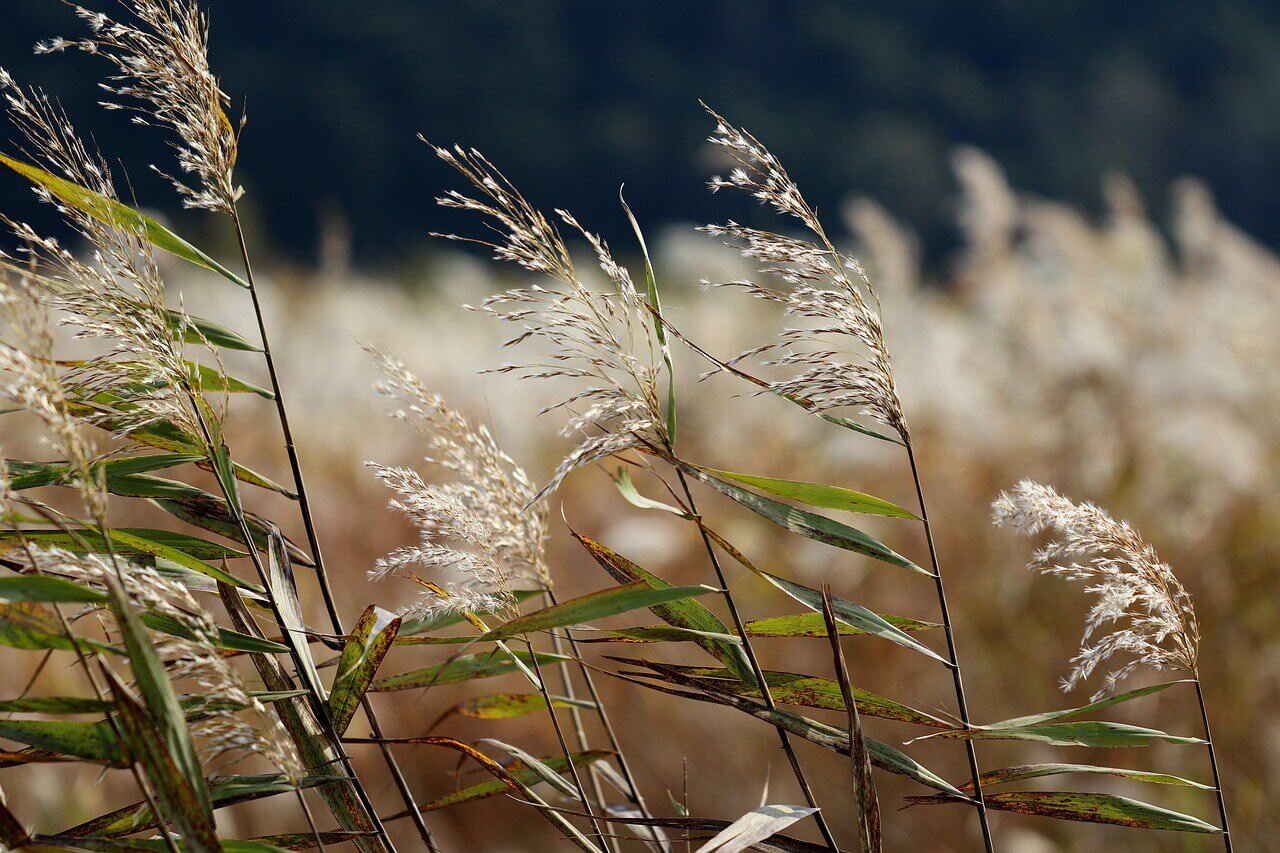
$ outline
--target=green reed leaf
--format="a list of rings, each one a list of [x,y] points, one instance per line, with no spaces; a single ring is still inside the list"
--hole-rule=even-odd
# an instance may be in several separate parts
[[[107,595],[69,580],[49,576],[32,575],[0,578],[0,601],[9,603],[26,602],[52,602],[101,604],[108,600]]]
[[[655,588],[642,578],[615,588],[596,591],[513,619],[479,636],[478,641],[494,641],[565,626],[590,623],[595,620],[639,609],[650,609],[670,603],[683,601],[717,591],[714,587],[699,585]]]
[[[115,475],[142,473],[198,462],[204,458],[202,454],[174,453],[122,457],[99,462],[90,467],[93,475],[108,478]],[[20,460],[5,460],[11,479],[11,488],[15,491],[70,482],[76,473],[74,467],[64,462],[28,462]]]
[[[1156,729],[1120,723],[1100,721],[1082,721],[999,727],[982,727],[935,734],[926,737],[1031,741],[1055,745],[1105,748],[1144,747],[1155,741],[1177,744],[1205,744],[1204,739],[1172,735]]]
[[[435,725],[443,720],[453,716],[461,716],[473,719],[491,720],[510,719],[547,709],[546,697],[538,693],[499,693],[466,700],[455,705],[438,718]],[[564,697],[552,696],[551,706],[557,708],[568,708],[575,707],[594,709],[596,704],[587,700],[569,699]]]
[[[748,622],[744,626],[748,636],[766,638],[820,638],[826,636],[821,613],[812,612],[759,619]],[[936,629],[943,626],[936,623],[927,622],[886,614],[876,614],[893,627],[905,632],[913,632]],[[861,628],[842,622],[837,625],[841,635],[856,635],[868,633]]]
[[[112,610],[129,658],[135,681],[145,706],[145,718],[161,740],[166,761],[171,761],[175,772],[192,791],[201,812],[208,816],[211,825],[212,804],[204,783],[200,761],[186,725],[186,719],[164,666],[146,631],[115,576],[110,574],[105,577]],[[167,769],[157,764],[153,769],[158,773],[168,773]],[[116,700],[118,707],[124,700],[117,694]],[[159,780],[153,780],[153,784],[160,784]]]
[[[461,789],[420,806],[420,810],[424,812],[433,811],[464,803],[476,801],[500,795],[510,789],[499,779],[492,779]],[[613,754],[605,750],[591,750],[571,754],[575,768],[585,766],[608,758]],[[533,785],[542,780],[538,773],[520,763],[516,763],[507,769],[512,776],[526,785]],[[543,765],[559,773],[565,772],[568,768],[568,762],[563,755],[546,756],[540,759]]]
[[[646,661],[638,662],[658,673],[664,681],[681,685],[696,692],[675,691],[664,685],[656,685],[638,678],[628,678],[632,683],[691,699],[733,707],[775,727],[780,727],[823,748],[848,756],[851,749],[849,737],[846,731],[801,715],[778,709],[771,709],[755,701],[737,695],[711,682],[697,680],[683,675],[678,668]],[[910,778],[931,789],[959,795],[959,790],[897,748],[868,737],[864,739],[871,762],[880,769]]]
[[[839,684],[836,680],[790,672],[765,670],[765,679],[775,700],[780,703],[843,712],[847,710]],[[855,686],[850,687],[857,710],[863,715],[906,722],[932,728],[949,729],[956,728],[952,723],[901,703]],[[758,687],[733,679],[728,670],[687,667],[671,667],[697,680],[714,680],[716,687],[738,695],[759,698],[761,693]]]
[[[55,649],[62,650],[89,649],[116,654],[121,654],[121,649],[87,638],[77,637],[74,641],[63,632],[62,624],[54,611],[39,603],[27,601],[0,603],[0,645],[16,649],[31,650]]]
[[[1197,788],[1201,790],[1213,790],[1212,786],[1168,774],[1101,766],[1061,763],[1042,763],[1007,767],[983,773],[980,778],[983,788],[1031,779],[1064,774],[1082,774],[1115,776],[1148,783]],[[971,790],[974,782],[970,781],[961,785],[962,790]]]
[[[984,795],[987,808],[1062,820],[1105,824],[1137,828],[1202,833],[1220,833],[1218,828],[1197,818],[1124,797],[1099,793],[1052,792],[1010,792]],[[957,802],[953,797],[910,797],[911,803],[934,804]]]
[[[612,479],[620,494],[630,503],[638,508],[659,510],[673,514],[683,518],[689,517],[684,511],[676,507],[666,503],[648,498],[640,493],[632,480],[626,467],[620,466]]]
[[[54,720],[24,720],[0,719],[0,737],[53,753],[82,759],[115,767],[126,766],[125,752],[110,724],[105,720],[94,722],[85,722]]]
[[[113,549],[117,556],[130,557],[156,557],[152,550],[157,546],[178,551],[198,560],[214,560],[233,559],[245,556],[245,552],[188,535],[166,530],[143,528],[112,528],[114,532],[125,534],[113,541]],[[74,553],[86,553],[107,554],[106,539],[96,531],[86,528],[72,528],[71,533],[61,530],[0,530],[0,545],[16,544],[24,539],[34,545],[60,549]],[[146,550],[126,544],[133,538],[144,540],[149,543]]]
[[[524,664],[532,664],[533,658],[527,651],[511,650],[509,654],[495,651],[460,657],[449,662],[411,671],[403,674],[375,680],[370,687],[370,692],[386,692],[434,686],[497,676],[518,670],[519,666],[510,656],[516,657]],[[563,655],[537,652],[538,665],[547,665],[571,659]]]
[[[915,520],[919,520],[918,516],[908,510],[890,502],[867,494],[840,487],[809,482],[738,473],[701,466],[706,473],[784,498],[817,507],[855,513]]]
[[[195,265],[217,273],[228,280],[244,288],[249,286],[245,281],[209,256],[153,219],[126,205],[52,174],[34,165],[0,154],[0,163],[32,182],[46,189],[61,202],[86,214],[111,227],[123,230],[145,239],[153,245]]]
[[[836,617],[841,623],[913,650],[949,666],[949,662],[915,639],[866,607],[837,596],[831,596],[831,602]],[[717,533],[708,529],[707,533],[722,549],[742,565],[794,599],[817,612],[820,618],[823,605],[823,597],[821,592],[760,569],[739,550]]]
[[[184,746],[190,746],[183,718],[177,720],[187,741],[176,752],[166,705],[162,701],[148,702],[149,708],[145,708],[134,697],[129,689],[112,670],[103,670],[115,704],[120,734],[128,748],[129,756],[144,772],[162,813],[173,826],[187,850],[215,853],[221,849],[213,819],[211,800],[196,761],[196,776],[185,776],[187,762]],[[140,678],[139,687],[145,693],[156,691]],[[164,718],[156,718],[158,708]],[[139,670],[135,662],[135,676]],[[196,757],[192,747],[191,758]]]
[[[745,507],[780,526],[807,538],[845,550],[860,553],[886,563],[933,577],[931,573],[861,531],[837,521],[803,510],[744,489],[730,482],[711,475],[699,468],[672,457],[669,461],[693,477]]]
[[[335,730],[339,735],[345,732],[376,673],[397,635],[402,620],[394,614],[371,605],[365,609],[344,646],[338,665],[329,702],[330,716]]]
[[[210,776],[205,781],[215,808],[220,808],[292,792],[296,789],[288,778],[280,774],[261,774],[236,776]],[[120,836],[155,828],[157,824],[156,816],[145,801],[139,801],[100,816],[58,833],[59,837],[69,839]],[[331,780],[326,777],[311,776],[299,780],[298,788],[308,788]]]
[[[654,589],[671,589],[672,585],[592,539],[571,531],[573,535],[605,570],[621,584],[642,581]],[[713,634],[729,634],[728,629],[711,611],[699,602],[691,600],[681,600],[658,605],[649,608],[658,618],[672,626]],[[740,680],[750,683],[755,681],[751,666],[740,644],[707,638],[696,641],[700,647],[729,667]]]
[[[1191,679],[1182,679],[1139,688],[1091,702],[1086,705],[1068,709],[1025,716],[994,723],[982,728],[997,729],[1017,728],[1079,717],[1139,698],[1161,692],[1178,684],[1193,684]]]
[[[148,554],[154,557],[165,560],[209,577],[216,581],[247,589],[259,589],[256,586],[240,579],[228,572],[194,557],[161,541],[156,541],[145,533],[141,534],[115,529],[107,529],[106,534],[111,541],[136,553]]]

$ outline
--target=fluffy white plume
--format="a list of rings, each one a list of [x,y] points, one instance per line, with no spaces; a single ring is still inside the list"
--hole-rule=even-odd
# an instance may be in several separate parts
[[[1035,552],[1027,568],[1034,571],[1089,584],[1085,589],[1099,598],[1087,616],[1080,652],[1072,659],[1073,668],[1061,686],[1069,691],[1091,676],[1096,667],[1119,655],[1130,658],[1105,676],[1104,688],[1093,698],[1104,696],[1141,664],[1160,669],[1196,670],[1200,632],[1191,598],[1168,565],[1160,561],[1156,553],[1126,521],[1118,521],[1092,503],[1075,504],[1049,487],[1025,479],[1009,492],[1002,493],[993,504],[993,522],[1032,537],[1049,528],[1058,535],[1054,541]]]
[[[556,210],[558,217],[586,240],[613,288],[607,292],[593,290],[584,284],[557,229],[477,150],[435,148],[437,155],[470,181],[479,194],[476,198],[454,190],[438,200],[441,205],[476,212],[493,220],[495,241],[436,235],[491,247],[497,259],[509,261],[557,281],[557,287],[533,286],[511,290],[484,300],[479,310],[522,327],[519,334],[507,342],[508,347],[536,338],[550,349],[546,360],[504,365],[496,371],[533,379],[564,379],[576,386],[566,398],[542,412],[564,408],[570,415],[563,434],[582,436],[577,448],[565,458],[538,498],[552,492],[571,471],[621,452],[647,444],[660,446],[668,443],[666,422],[660,407],[657,383],[661,353],[648,307],[627,270],[615,261],[603,239],[584,228],[568,211]]]

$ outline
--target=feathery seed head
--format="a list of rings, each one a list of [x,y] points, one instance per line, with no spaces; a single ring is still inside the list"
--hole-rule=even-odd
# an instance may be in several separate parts
[[[181,171],[196,178],[191,184],[166,175],[180,193],[186,206],[229,213],[243,191],[232,180],[238,145],[237,132],[225,111],[229,101],[210,68],[208,57],[208,20],[193,0],[134,0],[129,5],[135,20],[119,23],[103,13],[76,6],[76,12],[87,24],[91,34],[81,39],[54,38],[36,45],[37,53],[51,53],[73,48],[106,58],[116,70],[102,89],[122,100],[103,103],[107,109],[129,110],[138,124],[168,128],[178,136],[174,146]]]
[[[648,444],[662,446],[670,442],[658,392],[660,349],[645,300],[626,269],[614,260],[606,243],[564,210],[555,211],[561,222],[584,237],[612,286],[608,291],[595,291],[583,283],[559,232],[479,151],[435,148],[437,155],[467,179],[478,192],[473,198],[455,190],[438,200],[444,206],[474,211],[488,217],[497,236],[492,241],[436,235],[491,247],[496,259],[515,262],[527,270],[549,276],[558,284],[550,288],[535,284],[489,297],[478,310],[522,327],[506,347],[538,338],[552,350],[547,360],[504,365],[492,372],[511,373],[526,379],[564,379],[578,386],[562,400],[542,411],[564,409],[569,415],[563,434],[581,437],[577,447],[562,461],[551,481],[534,497],[537,501],[555,489],[571,471],[615,454]]]
[[[441,585],[448,595],[426,594],[408,610],[415,616],[445,608],[465,612],[509,609],[514,603],[513,584],[521,581],[549,587],[550,579],[544,556],[549,513],[545,505],[533,503],[537,491],[523,470],[500,448],[486,427],[474,425],[439,395],[428,390],[403,363],[365,344],[385,378],[375,388],[398,404],[392,416],[412,426],[427,445],[426,461],[454,473],[457,479],[447,483],[427,483],[415,470],[369,463],[378,478],[398,495],[390,504],[413,522],[422,536],[418,544],[398,549],[380,560],[370,576],[379,579],[402,570],[427,569],[459,580]]]
[[[1088,583],[1084,590],[1099,597],[1087,618],[1080,651],[1072,660],[1073,668],[1061,686],[1068,691],[1089,678],[1097,666],[1120,654],[1131,658],[1105,676],[1104,687],[1093,698],[1104,696],[1139,666],[1196,671],[1200,633],[1191,598],[1170,568],[1126,521],[1118,521],[1092,503],[1075,504],[1049,487],[1025,479],[1009,492],[1002,493],[993,504],[993,522],[998,526],[1008,526],[1029,537],[1051,529],[1058,538],[1036,552],[1027,567],[1033,571]]]
[[[105,345],[106,352],[67,367],[61,374],[62,384],[84,400],[103,393],[118,396],[130,405],[113,408],[107,418],[123,432],[163,419],[199,438],[201,412],[219,419],[204,399],[184,351],[183,338],[200,336],[184,311],[167,308],[164,287],[151,243],[128,227],[106,223],[77,208],[61,204],[47,192],[41,194],[88,243],[92,251],[84,259],[22,221],[6,220],[21,244],[16,257],[0,254],[0,267],[28,282],[26,297],[61,315],[61,323],[74,327],[76,338],[97,340]],[[10,116],[25,139],[29,154],[41,165],[114,201],[119,198],[109,171],[101,157],[89,148],[56,104],[39,91],[11,85],[4,92]]]
[[[818,217],[778,159],[757,138],[708,109],[717,124],[708,141],[729,154],[736,164],[726,177],[713,177],[709,184],[713,192],[726,188],[739,189],[781,214],[796,218],[810,234],[801,238],[745,226],[732,220],[701,229],[740,251],[746,258],[766,264],[761,271],[780,279],[790,289],[779,292],[748,279],[711,285],[741,288],[754,297],[784,303],[786,316],[807,320],[806,325],[786,327],[775,342],[740,353],[733,362],[765,355],[765,365],[789,368],[790,378],[769,383],[770,392],[803,400],[819,410],[853,406],[896,431],[906,441],[908,434],[882,329],[877,296],[859,262],[835,249]],[[845,342],[853,338],[855,350]]]

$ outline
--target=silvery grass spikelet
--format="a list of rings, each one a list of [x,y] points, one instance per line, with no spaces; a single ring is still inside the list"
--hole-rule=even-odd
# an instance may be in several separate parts
[[[41,187],[36,194],[53,205],[90,246],[90,256],[82,258],[28,224],[5,219],[22,245],[17,256],[0,255],[0,265],[28,282],[26,297],[61,315],[60,322],[74,329],[75,338],[99,341],[107,350],[86,360],[66,365],[61,382],[85,398],[110,393],[128,401],[130,406],[113,408],[108,417],[122,432],[166,420],[196,437],[202,436],[201,417],[223,417],[209,406],[193,377],[183,338],[201,336],[183,310],[170,310],[152,245],[135,232],[108,224],[79,209],[62,205]],[[114,201],[120,200],[110,171],[100,156],[88,148],[60,109],[39,90],[20,88],[6,75],[0,78],[9,115],[27,143],[28,153],[48,170]],[[216,349],[204,346],[217,359]]]
[[[105,497],[92,473],[92,466],[97,457],[96,448],[85,434],[81,424],[70,412],[68,400],[54,360],[52,329],[46,312],[35,294],[29,277],[12,278],[9,270],[0,269],[0,398],[37,417],[44,428],[43,440],[71,465],[75,475],[75,484],[90,516],[102,518],[106,511]]]
[[[102,88],[121,100],[102,103],[108,109],[129,110],[136,124],[166,128],[178,136],[174,146],[181,171],[196,178],[191,184],[160,172],[175,185],[186,206],[228,213],[244,190],[234,184],[233,173],[238,147],[237,132],[224,110],[229,103],[208,63],[208,20],[195,3],[187,0],[137,0],[128,4],[136,21],[119,22],[100,12],[77,6],[74,11],[89,24],[90,35],[79,39],[53,38],[36,45],[37,52],[48,53],[74,48],[106,58],[117,71]]]
[[[444,610],[462,613],[510,611],[515,603],[512,586],[521,581],[549,589],[550,579],[545,559],[548,513],[545,505],[530,506],[537,491],[527,475],[497,444],[486,427],[474,425],[436,393],[429,391],[401,362],[365,344],[385,378],[374,387],[398,404],[391,416],[410,425],[426,443],[426,462],[456,474],[456,479],[447,483],[428,483],[414,470],[368,462],[378,478],[398,495],[389,505],[405,514],[420,530],[420,543],[398,549],[378,561],[370,575],[374,580],[419,567],[455,580],[437,585],[448,597],[427,593],[404,610],[406,615],[425,616]]]
[[[731,363],[766,355],[764,364],[791,369],[791,377],[768,383],[770,392],[806,401],[817,411],[854,406],[907,439],[907,429],[880,320],[878,298],[859,262],[835,249],[818,217],[778,159],[758,139],[707,108],[717,123],[709,141],[727,154],[736,164],[726,177],[714,176],[708,184],[713,192],[728,188],[741,190],[781,214],[796,219],[809,234],[799,238],[730,222],[705,226],[702,230],[721,238],[750,260],[766,264],[760,272],[780,278],[789,288],[781,292],[747,279],[720,283],[703,281],[706,286],[739,287],[754,297],[782,303],[788,316],[812,322],[783,329],[777,341],[741,353]],[[851,352],[846,341],[850,337],[858,341],[860,352]]]
[[[1074,503],[1051,488],[1025,479],[1009,492],[1002,493],[992,505],[995,525],[1010,526],[1023,535],[1032,536],[1051,529],[1059,538],[1035,552],[1028,566],[1032,571],[1091,584],[1084,589],[1099,597],[1087,618],[1080,651],[1071,661],[1073,668],[1061,687],[1069,691],[1088,679],[1099,665],[1121,655],[1131,658],[1105,676],[1104,687],[1093,698],[1103,697],[1139,666],[1196,672],[1200,632],[1191,597],[1166,563],[1160,561],[1155,551],[1126,521],[1117,521],[1093,503]]]
[[[660,344],[653,329],[648,306],[626,269],[616,262],[602,238],[584,228],[568,211],[556,210],[558,218],[587,241],[612,288],[607,291],[592,290],[584,283],[557,228],[538,210],[477,150],[434,148],[436,154],[468,180],[478,192],[475,198],[454,190],[438,200],[442,206],[474,211],[490,219],[496,237],[491,241],[441,234],[435,236],[483,245],[492,249],[496,259],[513,262],[530,271],[550,277],[558,284],[550,288],[535,284],[487,298],[478,310],[521,327],[521,331],[504,345],[513,346],[534,338],[550,347],[546,360],[504,365],[494,371],[532,379],[564,379],[576,386],[565,398],[540,413],[563,408],[570,415],[563,434],[582,436],[576,448],[563,460],[550,482],[533,497],[535,501],[554,491],[571,471],[635,447],[668,445],[666,418],[659,402]]]

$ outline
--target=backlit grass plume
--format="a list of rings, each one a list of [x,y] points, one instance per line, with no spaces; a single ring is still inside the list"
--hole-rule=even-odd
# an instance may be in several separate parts
[[[510,611],[514,605],[513,584],[522,580],[544,588],[551,586],[544,552],[549,512],[544,504],[524,508],[532,502],[537,491],[523,470],[499,447],[486,427],[474,425],[436,393],[430,391],[399,361],[366,345],[385,378],[375,387],[400,405],[391,414],[413,427],[427,445],[426,461],[456,475],[449,483],[429,483],[412,469],[369,463],[379,480],[398,494],[390,505],[405,514],[421,531],[420,543],[398,549],[380,560],[370,576],[378,578],[419,567],[452,579],[441,586],[449,597],[426,593],[405,611],[418,617],[445,609],[462,613]]]
[[[191,183],[165,175],[174,184],[187,206],[228,213],[243,191],[232,180],[237,151],[237,133],[225,111],[228,101],[208,63],[208,18],[190,0],[141,0],[129,4],[132,20],[117,21],[100,12],[76,5],[76,13],[87,22],[91,34],[79,39],[54,38],[37,44],[37,52],[48,53],[74,48],[106,58],[117,71],[102,88],[119,99],[102,103],[105,108],[129,110],[137,124],[167,128],[177,136],[174,146],[181,171],[195,178]]]
[[[1087,616],[1080,652],[1072,659],[1072,671],[1062,682],[1063,690],[1071,690],[1091,677],[1097,667],[1121,655],[1130,659],[1105,675],[1104,687],[1093,699],[1105,695],[1140,666],[1196,672],[1200,633],[1191,598],[1171,569],[1127,522],[1114,520],[1107,512],[1088,502],[1076,504],[1049,487],[1025,479],[1010,492],[1002,493],[993,504],[994,522],[1030,537],[1051,529],[1058,538],[1035,553],[1027,567],[1033,571],[1089,584],[1085,589],[1099,598]]]
[[[788,316],[809,322],[786,327],[776,341],[742,353],[734,361],[767,355],[766,364],[790,369],[792,375],[767,386],[776,394],[805,401],[817,411],[854,406],[906,438],[907,429],[880,320],[878,299],[860,263],[836,249],[818,217],[778,159],[755,137],[711,111],[717,123],[709,141],[727,154],[736,164],[726,177],[714,176],[708,184],[714,192],[726,188],[738,189],[800,223],[809,234],[799,238],[732,222],[704,226],[704,230],[740,250],[746,258],[766,265],[761,271],[781,279],[790,289],[779,291],[747,279],[707,285],[740,287],[753,296],[782,303]],[[862,353],[849,349],[849,338],[861,344]]]
[[[493,371],[534,379],[563,379],[575,386],[563,400],[542,410],[565,409],[570,415],[563,434],[583,436],[535,499],[552,492],[571,471],[644,444],[664,446],[668,444],[667,426],[658,391],[661,346],[654,331],[646,302],[626,269],[615,261],[603,239],[584,228],[567,210],[555,211],[562,222],[585,238],[612,287],[607,291],[597,291],[585,285],[557,228],[538,210],[478,151],[437,147],[436,154],[474,185],[476,197],[452,190],[438,201],[441,205],[476,212],[489,219],[495,236],[490,240],[437,235],[491,247],[497,259],[513,262],[530,271],[548,276],[558,284],[550,288],[535,284],[486,298],[479,310],[522,327],[519,333],[505,344],[511,346],[533,339],[546,344],[547,354],[540,360],[505,365]]]
[[[195,436],[202,436],[201,419],[211,412],[193,373],[197,370],[185,355],[184,337],[201,338],[182,310],[170,310],[152,245],[141,235],[74,206],[63,204],[42,187],[35,192],[53,206],[90,246],[90,256],[83,258],[25,222],[7,220],[21,245],[17,257],[0,256],[0,263],[28,281],[28,298],[61,315],[60,322],[72,327],[77,338],[97,341],[105,350],[84,361],[67,364],[63,383],[84,399],[112,395],[128,402],[112,408],[108,416],[116,430],[136,429],[158,421],[169,421]],[[58,106],[37,90],[21,88],[5,75],[2,82],[9,114],[31,153],[48,170],[86,187],[113,203],[120,199],[106,161],[88,147]]]

